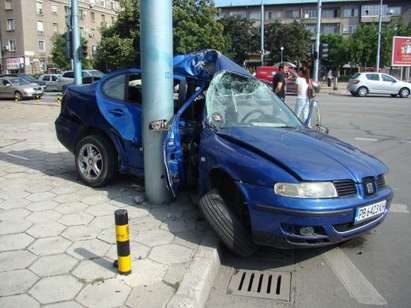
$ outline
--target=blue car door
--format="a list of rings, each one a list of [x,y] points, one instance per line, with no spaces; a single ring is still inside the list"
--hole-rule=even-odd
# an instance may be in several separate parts
[[[163,141],[163,153],[168,185],[174,197],[175,197],[186,180],[186,170],[184,170],[183,157],[183,149],[181,139],[181,130],[184,129],[185,124],[181,117],[184,112],[194,101],[199,94],[203,92],[204,88],[198,88],[191,96],[181,107],[169,124],[168,129]]]
[[[143,169],[143,156],[141,127],[142,109],[141,86],[142,88],[141,72],[136,69],[131,69],[126,71],[121,71],[110,75],[97,85],[96,96],[99,109],[104,118],[108,122],[122,147],[122,167],[124,165],[136,174],[141,174]]]

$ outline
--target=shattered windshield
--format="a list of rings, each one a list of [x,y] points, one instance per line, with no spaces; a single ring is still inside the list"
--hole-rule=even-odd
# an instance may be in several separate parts
[[[269,87],[256,79],[244,77],[228,72],[221,72],[214,77],[210,84],[207,94],[206,102],[208,123],[217,128],[242,127],[246,126],[255,127],[267,127],[278,128],[301,127],[302,124],[290,109],[273,93]]]

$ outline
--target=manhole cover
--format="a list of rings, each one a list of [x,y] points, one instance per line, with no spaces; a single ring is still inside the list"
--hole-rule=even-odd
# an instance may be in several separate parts
[[[291,273],[287,272],[259,271],[241,270],[232,276],[226,293],[237,295],[252,297],[262,298],[286,301],[290,300],[291,277]]]

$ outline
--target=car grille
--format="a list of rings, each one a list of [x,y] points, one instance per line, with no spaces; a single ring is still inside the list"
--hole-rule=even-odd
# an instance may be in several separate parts
[[[352,195],[357,193],[357,190],[355,184],[352,180],[340,180],[342,181],[337,181],[333,182],[338,194],[338,196],[347,196]]]
[[[380,189],[385,187],[386,186],[385,179],[384,175],[382,174],[378,176],[377,175],[376,181],[376,185],[377,189]]]
[[[373,222],[374,221],[381,217],[380,215],[369,220],[367,220],[355,225],[354,223],[350,222],[351,223],[335,224],[333,225],[334,229],[338,232],[342,232],[351,231],[356,229]]]

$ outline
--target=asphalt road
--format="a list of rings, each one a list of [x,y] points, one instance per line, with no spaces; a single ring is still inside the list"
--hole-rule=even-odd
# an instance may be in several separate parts
[[[207,308],[294,307],[411,307],[411,298],[409,290],[411,279],[411,197],[409,192],[411,184],[411,99],[380,97],[354,98],[350,96],[321,94],[319,98],[323,125],[330,129],[330,134],[356,146],[374,155],[386,163],[391,168],[386,180],[395,193],[391,212],[385,222],[369,233],[338,246],[325,249],[295,250],[283,251],[266,248],[262,249],[254,256],[245,260],[235,257],[223,249],[222,265],[207,303]],[[227,294],[227,287],[232,274],[238,269],[267,270],[292,272],[290,302],[254,298]],[[286,101],[292,105],[295,98],[290,96]]]

